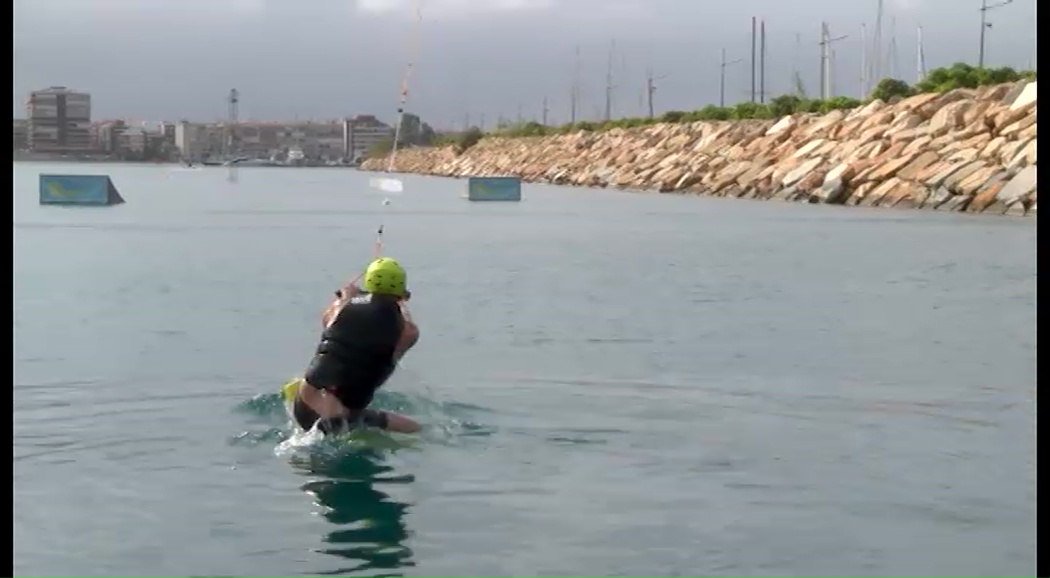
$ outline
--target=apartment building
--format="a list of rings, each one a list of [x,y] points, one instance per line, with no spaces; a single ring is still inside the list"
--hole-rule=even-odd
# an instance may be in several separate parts
[[[93,124],[92,127],[94,135],[95,148],[99,151],[104,153],[111,154],[118,150],[119,137],[127,128],[126,123],[122,120],[105,120]]]
[[[183,158],[194,159],[236,157],[286,159],[290,152],[310,160],[332,161],[339,160],[355,161],[363,158],[374,146],[393,140],[395,128],[370,115],[360,115],[335,121],[306,121],[278,122],[246,121],[231,125],[223,123],[199,124],[182,121],[174,125],[174,144]],[[401,133],[402,145],[428,144],[433,137],[433,130],[416,115],[405,113]]]
[[[304,122],[240,122],[235,128],[237,146],[236,153],[241,156],[263,157],[280,156],[293,149],[300,150],[309,159],[340,159],[343,155],[341,128],[338,123],[324,121],[320,122],[306,121]]]
[[[27,103],[28,123],[27,144],[30,149],[37,152],[89,152],[93,150],[91,131],[91,99],[90,94],[71,90],[65,87],[57,86],[32,92]]]
[[[26,150],[28,147],[28,139],[29,123],[27,119],[13,119],[13,146],[14,150]]]
[[[120,152],[135,155],[141,155],[145,153],[151,136],[144,127],[128,127],[117,136],[116,148]]]
[[[359,117],[342,121],[241,122],[234,126],[220,124],[194,124],[183,120],[175,125],[174,144],[184,158],[200,159],[209,156],[219,156],[261,158],[285,158],[291,150],[311,160],[333,160],[353,158],[347,151],[355,150],[359,156],[376,142],[393,137],[393,129],[371,117]],[[230,143],[226,150],[222,145],[225,141]],[[347,128],[348,121],[352,126]]]
[[[199,160],[211,157],[217,157],[222,156],[224,131],[222,125],[193,123],[183,120],[174,124],[174,145],[183,159]]]
[[[395,128],[378,120],[374,115],[359,115],[353,118],[347,118],[342,121],[342,142],[343,158],[352,161],[358,161],[365,157],[369,150],[377,144],[393,140]]]

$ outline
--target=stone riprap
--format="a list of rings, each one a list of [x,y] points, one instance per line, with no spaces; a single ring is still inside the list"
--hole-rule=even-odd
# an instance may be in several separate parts
[[[452,147],[398,150],[393,171],[455,177],[478,176],[516,176],[530,182],[649,191],[867,206],[912,208],[1017,215],[1036,215],[1037,82],[1024,82],[975,89],[960,89],[942,94],[921,94],[889,104],[876,100],[856,109],[823,114],[797,114],[770,121],[722,121],[651,125],[637,128],[537,137],[488,137],[459,155]],[[363,170],[385,170],[387,158],[366,160]]]

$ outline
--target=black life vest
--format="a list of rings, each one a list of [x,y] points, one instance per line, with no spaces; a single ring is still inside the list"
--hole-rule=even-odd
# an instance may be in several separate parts
[[[394,354],[403,330],[404,321],[396,298],[384,295],[366,294],[352,298],[337,314],[334,321],[325,329],[310,366],[304,376],[307,383],[316,388],[330,390],[349,409],[364,409],[370,402],[376,390],[389,378],[396,366]]]

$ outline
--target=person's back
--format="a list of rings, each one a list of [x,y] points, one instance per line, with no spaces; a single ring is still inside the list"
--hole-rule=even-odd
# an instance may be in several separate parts
[[[399,358],[413,346],[418,338],[418,330],[407,313],[403,302],[410,295],[406,287],[406,273],[394,259],[382,258],[373,262],[364,275],[364,293],[352,286],[341,292],[324,317],[324,329],[320,343],[304,376],[305,387],[301,388],[294,405],[294,416],[301,427],[308,429],[320,419],[322,431],[331,430],[333,419],[343,429],[360,422],[370,426],[399,431],[417,431],[418,424],[401,416],[367,409],[375,393],[392,374]]]
[[[376,389],[384,383],[396,366],[395,351],[401,335],[403,322],[397,299],[387,295],[366,293],[352,298],[339,311],[332,322],[323,332],[321,341],[304,377],[309,384],[322,389],[339,389],[338,399],[349,409],[362,410],[369,404]]]

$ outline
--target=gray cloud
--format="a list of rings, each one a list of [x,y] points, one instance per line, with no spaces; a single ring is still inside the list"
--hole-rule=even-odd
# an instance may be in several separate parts
[[[242,92],[241,118],[330,118],[366,112],[393,119],[402,74],[412,46],[416,0],[37,0],[20,0],[15,7],[15,116],[23,114],[26,94],[35,88],[61,84],[92,92],[95,118],[212,120],[225,115],[225,94],[234,86]],[[697,108],[718,101],[719,49],[745,61],[727,68],[727,101],[738,102],[750,98],[750,17],[765,18],[768,38],[767,91],[776,94],[790,91],[796,67],[811,93],[817,92],[820,19],[828,21],[834,33],[850,35],[836,46],[836,92],[856,96],[860,82],[860,26],[867,22],[869,44],[874,28],[876,0],[810,0],[803,2],[744,0],[717,3],[709,0],[422,0],[419,59],[411,82],[409,108],[440,125],[462,124],[465,113],[476,123],[483,114],[489,126],[499,117],[539,117],[546,96],[552,121],[567,121],[575,46],[580,46],[583,75],[580,114],[592,116],[604,107],[604,80],[609,42],[616,39],[614,109],[617,114],[641,115],[645,69],[651,66],[660,77],[655,100],[657,110]],[[916,26],[923,24],[928,65],[934,67],[960,60],[976,62],[979,16],[976,3],[953,0],[887,0],[883,49],[888,52],[892,16],[897,47],[896,70],[905,80],[915,80]],[[994,23],[987,40],[987,64],[1026,67],[1035,59],[1035,0],[1017,0],[988,14]]]

